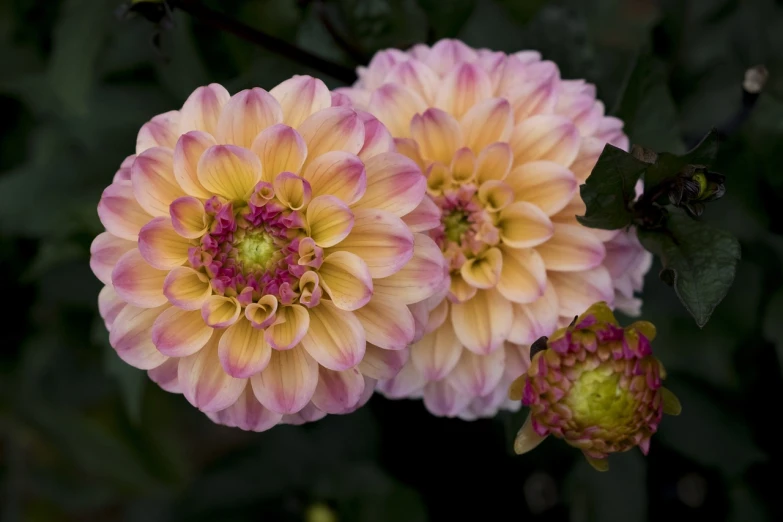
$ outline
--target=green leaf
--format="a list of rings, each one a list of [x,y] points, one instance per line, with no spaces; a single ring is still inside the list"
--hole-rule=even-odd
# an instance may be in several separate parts
[[[595,167],[585,183],[580,188],[581,196],[587,208],[585,216],[577,216],[577,220],[582,224],[589,227],[611,230],[622,228],[631,224],[633,215],[628,205],[635,198],[635,186],[638,180],[648,165],[622,150],[607,143]]]
[[[427,15],[430,26],[434,29],[435,38],[454,37],[468,20],[475,6],[475,0],[418,0],[417,2]]]
[[[713,228],[703,222],[691,219],[681,211],[673,210],[667,219],[667,231],[639,230],[639,238],[645,248],[660,257],[663,265],[660,278],[673,286],[678,297],[701,328],[706,324],[715,308],[727,293],[733,281],[737,264],[741,255],[739,241],[728,232]]]
[[[666,152],[659,153],[655,164],[648,167],[645,176],[645,188],[649,189],[670,178],[678,174],[686,165],[699,165],[710,166],[715,160],[718,150],[718,137],[717,130],[713,128],[702,140],[701,142],[688,152],[682,155],[678,155]]]

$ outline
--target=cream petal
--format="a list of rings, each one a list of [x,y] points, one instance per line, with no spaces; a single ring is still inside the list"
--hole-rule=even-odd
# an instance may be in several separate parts
[[[167,299],[163,293],[163,282],[168,272],[153,268],[142,257],[138,249],[134,248],[120,257],[112,272],[112,283],[116,291],[121,298],[132,305],[144,308],[154,308],[166,303]]]
[[[371,300],[364,306],[353,312],[364,328],[367,342],[386,350],[402,350],[411,343],[415,334],[415,325],[413,316],[407,306],[398,302],[376,298]]]
[[[264,330],[274,324],[277,319],[277,310],[279,306],[277,298],[272,295],[268,294],[263,296],[256,302],[248,304],[245,308],[244,315],[253,327],[260,330]],[[281,324],[284,323],[285,315],[281,315]]]
[[[213,195],[204,188],[199,180],[197,169],[200,158],[207,149],[217,144],[214,138],[209,133],[198,131],[193,131],[182,135],[177,142],[174,150],[173,161],[173,172],[175,180],[188,195],[206,199]]]
[[[281,203],[287,206],[292,210],[297,211],[301,210],[310,202],[312,195],[312,189],[309,183],[304,179],[290,172],[281,172],[275,179],[273,184],[274,190],[274,194]]]
[[[493,247],[484,252],[479,256],[470,259],[463,264],[460,271],[461,276],[467,283],[476,288],[483,289],[493,288],[499,280],[503,262],[503,257],[499,249]]]
[[[241,307],[236,298],[216,295],[212,295],[207,298],[202,305],[201,310],[201,314],[203,319],[206,324],[214,328],[225,328],[235,323],[239,318],[241,311]]]
[[[521,165],[530,161],[543,160],[552,161],[566,167],[570,165],[576,157],[579,149],[580,138],[578,130],[569,119],[562,116],[548,115],[535,115],[520,122],[512,132],[509,144],[514,152],[514,165]]]
[[[573,121],[582,136],[589,136],[597,132],[600,121],[604,114],[604,106],[602,102],[596,101],[595,95],[590,93],[570,94],[561,93],[555,108],[555,112],[566,116]]]
[[[465,62],[472,62],[476,60],[478,55],[475,50],[458,40],[454,39],[443,39],[435,43],[426,55],[423,52],[418,58],[435,71],[438,75],[442,76],[449,72],[458,64]]]
[[[411,138],[394,138],[394,142],[396,150],[398,153],[402,154],[415,162],[419,167],[422,172],[426,171],[427,165],[421,155],[419,146],[417,142]]]
[[[560,307],[560,315],[566,317],[573,317],[580,314],[595,302],[605,301],[611,305],[614,297],[614,290],[612,280],[607,269],[601,265],[590,270],[579,272],[548,272],[548,278],[552,283],[557,294]]]
[[[479,355],[467,350],[463,350],[459,361],[453,371],[449,374],[448,381],[452,386],[462,393],[472,397],[489,395],[498,385],[503,375],[505,359],[505,349],[498,349],[486,355]]]
[[[528,452],[536,448],[547,436],[542,436],[537,433],[533,427],[532,418],[529,414],[522,427],[517,434],[514,443],[514,450],[516,454],[520,455]]]
[[[511,204],[514,198],[513,189],[507,184],[502,181],[494,180],[490,180],[485,182],[480,186],[478,194],[479,199],[487,211],[495,213],[499,211]]]
[[[462,147],[455,152],[451,162],[450,169],[451,179],[458,184],[463,184],[469,182],[473,179],[476,163],[476,158],[472,151],[467,147]]]
[[[287,414],[282,416],[281,424],[300,425],[317,421],[325,417],[327,414],[319,409],[311,403],[306,404],[304,408],[295,414]]]
[[[271,184],[277,176],[283,172],[299,173],[307,157],[307,147],[303,138],[295,129],[283,124],[276,124],[264,130],[256,137],[251,146],[251,150],[257,155],[260,160],[262,168],[262,179]]]
[[[318,272],[322,287],[329,296],[335,306],[343,310],[352,311],[362,307],[369,302],[373,294],[373,282],[371,273],[365,262],[358,255],[344,251],[336,251],[326,256]]]
[[[584,226],[554,223],[554,234],[550,240],[536,248],[548,270],[563,271],[581,271],[596,267],[602,262],[606,254],[603,242],[585,230]]]
[[[523,345],[530,345],[542,336],[550,336],[556,329],[559,316],[559,304],[557,295],[552,284],[547,283],[540,298],[528,304],[513,304],[514,319],[508,338],[510,342]]]
[[[549,216],[553,215],[565,207],[578,191],[578,182],[572,172],[566,168],[556,163],[548,161],[534,161],[514,168],[505,181],[513,190],[517,201],[527,201],[536,205]]]
[[[407,348],[399,350],[387,350],[374,345],[368,342],[365,354],[361,362],[357,367],[364,376],[377,380],[390,379],[396,376],[408,360],[410,355]]]
[[[523,201],[518,201],[510,205],[501,211],[498,226],[503,243],[516,248],[525,248],[539,245],[551,238],[554,230],[551,222],[544,212],[534,205]]]
[[[122,360],[134,367],[145,370],[157,367],[164,363],[168,358],[157,350],[153,344],[151,332],[154,321],[169,305],[153,308],[140,308],[130,305],[126,305],[115,318],[109,336],[110,343]]]
[[[509,102],[502,98],[493,98],[479,102],[468,110],[460,120],[461,127],[465,145],[471,148],[474,152],[478,153],[491,144],[497,142],[506,142],[510,137],[514,121]]]
[[[337,196],[323,195],[313,199],[307,207],[306,218],[308,233],[318,246],[324,248],[336,245],[348,236],[354,226],[354,214]]]
[[[224,106],[231,96],[224,87],[215,83],[206,86],[198,87],[186,100],[180,112],[179,132],[182,133],[193,130],[203,131],[214,134],[217,128],[218,120]]]
[[[256,184],[261,178],[261,163],[257,156],[248,150],[243,148],[231,145],[217,145],[206,150],[199,160],[197,170],[199,180],[204,188],[215,194],[222,196],[230,200],[245,200],[252,192]]]
[[[262,432],[271,428],[281,422],[283,416],[264,407],[256,398],[250,384],[246,384],[243,391],[235,403],[223,410],[210,414],[210,416],[214,421],[227,426],[234,427],[247,431]]]
[[[153,267],[162,270],[169,270],[181,265],[188,260],[188,250],[191,245],[190,241],[184,238],[176,232],[172,225],[172,220],[167,217],[159,217],[152,220],[140,230],[139,235],[138,248],[143,258]]]
[[[389,398],[407,398],[421,390],[427,381],[421,372],[419,372],[415,365],[409,360],[393,378],[386,380],[378,381],[377,389]]]
[[[207,298],[211,295],[212,291],[208,277],[204,274],[188,267],[177,267],[170,271],[166,276],[163,283],[163,293],[169,301],[176,307],[187,310],[200,310]]]
[[[411,232],[424,232],[438,227],[441,223],[441,209],[428,197],[424,197],[419,205],[409,213],[402,217],[403,222],[405,223]]]
[[[361,149],[364,143],[365,135],[364,126],[359,116],[355,110],[344,107],[333,107],[316,112],[301,123],[298,129],[307,146],[309,162],[328,151],[339,150],[353,154],[357,154]]]
[[[111,330],[114,320],[126,305],[126,304],[118,295],[111,285],[107,284],[99,293],[98,300],[99,313],[105,324],[107,330]]]
[[[283,121],[283,113],[280,105],[274,97],[264,90],[256,87],[238,92],[225,104],[218,120],[216,134],[218,143],[235,145],[240,147],[249,148],[258,134],[265,129]]]
[[[410,135],[417,142],[422,157],[431,161],[438,161],[447,165],[451,163],[452,156],[465,143],[463,133],[459,123],[453,116],[440,109],[432,108],[420,114],[416,114],[410,121]]]
[[[440,327],[429,333],[411,347],[411,360],[427,381],[438,381],[444,378],[451,372],[458,362],[463,351],[462,344],[457,337],[450,319],[447,319]]]
[[[445,380],[441,381],[431,382],[426,385],[424,389],[424,403],[426,408],[435,415],[440,416],[453,417],[458,415],[462,410],[468,406],[471,396],[464,394],[460,392]]]
[[[376,155],[388,152],[394,152],[396,149],[393,137],[387,128],[373,115],[364,111],[359,111],[365,130],[365,141],[363,146],[357,156],[364,161]]]
[[[492,84],[486,72],[481,69],[477,64],[463,63],[450,71],[442,81],[436,95],[435,106],[459,118],[465,114],[472,107],[491,96],[493,91]]]
[[[623,121],[615,117],[603,117],[599,122],[595,137],[602,142],[611,144],[625,151],[629,151],[629,139],[623,132]]]
[[[529,303],[534,301],[542,295],[546,286],[547,276],[544,261],[536,250],[530,249],[517,249],[504,246],[500,248],[503,254],[503,267],[497,287],[500,294],[510,301],[518,303]]]
[[[587,179],[595,166],[605,146],[606,143],[594,137],[583,137],[580,144],[580,148],[576,158],[570,168],[579,183],[584,183]]]
[[[398,272],[389,277],[373,280],[375,298],[380,298],[399,301],[405,304],[412,304],[426,299],[441,288],[446,272],[445,262],[439,247],[428,236],[416,233],[414,237],[414,253],[410,261]]]
[[[360,79],[358,83],[368,89],[373,89],[382,84],[385,78],[394,65],[409,59],[408,53],[395,49],[387,49],[376,53],[370,61],[367,67],[361,67],[357,68],[357,73]]]
[[[134,241],[138,240],[138,233],[142,226],[151,220],[152,216],[138,204],[134,195],[131,181],[120,181],[109,185],[103,192],[97,211],[101,222],[108,232],[123,239]]]
[[[115,236],[108,232],[103,232],[96,237],[91,244],[90,249],[90,266],[92,271],[100,281],[107,285],[111,285],[111,276],[113,269],[120,257],[130,250],[136,247],[136,243]]]
[[[510,170],[513,160],[513,154],[510,146],[506,143],[497,142],[489,145],[480,152],[477,159],[475,176],[477,184],[482,184],[488,181],[496,180],[500,181],[505,180]]]
[[[203,203],[195,197],[191,196],[186,196],[177,199],[172,202],[169,209],[172,227],[181,237],[193,239],[200,238],[206,233],[208,225],[208,220]]]
[[[220,340],[218,347],[218,355],[223,368],[227,374],[237,378],[248,378],[264,370],[270,361],[272,350],[264,338],[264,331],[254,328],[249,321],[241,317],[237,322],[226,330]]]
[[[510,303],[495,290],[479,290],[473,298],[463,303],[456,303],[452,305],[451,319],[458,338],[466,348],[478,354],[487,354],[499,348],[506,339],[511,328],[513,320],[513,315]]]
[[[151,331],[153,343],[160,352],[170,357],[185,357],[197,352],[205,345],[212,335],[213,329],[206,325],[197,310],[187,311],[175,307],[171,307],[161,313],[155,321]]]
[[[361,361],[366,349],[365,333],[360,322],[352,312],[341,310],[328,301],[322,301],[318,306],[309,310],[310,320],[309,328],[301,341],[301,345],[318,363],[327,368],[338,371],[354,367]]]
[[[504,87],[513,110],[516,122],[535,115],[552,114],[558,97],[558,88],[560,84],[560,75],[557,67],[553,62],[545,61],[526,67],[526,78],[522,81],[508,87]]]
[[[279,102],[283,115],[283,122],[292,127],[297,127],[307,118],[316,112],[331,106],[331,96],[328,88],[321,80],[308,76],[296,75],[268,91]]]
[[[294,414],[303,409],[310,401],[314,393],[319,380],[318,371],[318,364],[300,345],[290,350],[282,351],[274,350],[268,365],[262,372],[253,376],[250,380],[254,394],[261,404],[275,412],[283,414]]]
[[[400,270],[413,256],[413,234],[403,220],[388,212],[375,209],[358,209],[354,215],[354,225],[349,234],[336,247],[341,251],[349,252],[356,255],[364,261],[369,269],[372,278],[380,278],[389,276]]]
[[[202,349],[192,355],[181,359],[178,368],[178,382],[183,394],[192,405],[204,412],[216,412],[229,407],[237,401],[242,393],[247,383],[246,379],[237,379],[227,374],[221,366],[218,354],[218,344],[222,332],[215,331],[210,339]]]
[[[440,80],[437,74],[434,73],[431,68],[420,61],[415,59],[409,59],[393,66],[387,75],[384,81],[388,83],[403,85],[417,94],[430,106],[434,103]]]
[[[392,152],[376,155],[365,163],[367,186],[364,196],[351,207],[357,209],[368,209],[372,208],[387,211],[399,217],[404,216],[415,209],[424,197],[426,188],[426,180],[416,164],[402,154]]]
[[[330,151],[311,161],[302,176],[310,183],[314,196],[327,195],[335,196],[345,203],[351,205],[360,199],[365,193],[367,182],[364,164],[357,156],[343,151]]]
[[[136,147],[136,154],[140,154],[146,150],[155,147],[164,147],[173,148],[178,136],[179,123],[180,115],[179,111],[171,111],[156,116],[142,126],[137,136]]]
[[[389,83],[382,86],[373,92],[367,106],[372,108],[373,114],[378,118],[395,138],[405,138],[410,137],[410,123],[414,115],[425,111],[428,105],[421,96],[405,86],[394,83]]]
[[[164,390],[171,393],[181,393],[178,381],[178,372],[179,358],[169,358],[163,364],[147,371],[149,378]]]
[[[450,280],[449,297],[453,302],[460,303],[464,302],[472,298],[476,293],[478,289],[467,282],[458,272],[450,275]]]
[[[310,325],[310,315],[302,305],[278,306],[275,322],[266,329],[265,338],[272,348],[276,350],[288,350],[294,348],[302,339],[306,333]]]
[[[140,206],[150,214],[154,216],[168,216],[170,203],[180,197],[186,195],[176,180],[173,173],[173,154],[171,149],[158,147],[149,149],[137,156],[131,168],[131,181],[134,195]]]
[[[355,108],[365,109],[368,107],[372,91],[359,88],[342,87],[332,90],[332,106],[351,106]]]
[[[357,368],[353,368],[342,371],[334,371],[320,366],[318,372],[318,383],[311,402],[318,408],[326,413],[337,414],[346,413],[354,409],[362,397],[365,385],[364,378]]]

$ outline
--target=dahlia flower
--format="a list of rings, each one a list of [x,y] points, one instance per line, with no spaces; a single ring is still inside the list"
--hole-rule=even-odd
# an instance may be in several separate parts
[[[407,52],[388,50],[377,53],[367,68],[359,68],[359,81],[351,88],[336,90],[353,106],[368,110],[389,128],[400,151],[418,163],[427,177],[428,203],[441,212],[440,225],[428,232],[445,256],[450,275],[450,287],[414,308],[424,327],[424,337],[412,346],[410,360],[397,377],[379,382],[379,391],[391,397],[421,397],[432,414],[468,418],[494,415],[499,408],[517,409],[520,405],[507,400],[506,391],[511,380],[528,366],[529,345],[599,300],[637,314],[641,303],[634,297],[652,260],[632,232],[585,229],[575,218],[586,210],[578,186],[586,180],[606,143],[628,149],[622,121],[604,115],[604,105],[595,98],[595,87],[582,80],[562,81],[557,66],[531,50],[512,54],[471,49],[459,41],[443,40],[430,47],[418,45]]]
[[[657,332],[651,323],[640,321],[625,328],[621,328],[606,303],[601,302],[592,306],[569,326],[558,330],[548,339],[546,349],[535,353],[528,371],[512,383],[509,393],[510,398],[530,407],[530,414],[517,435],[514,445],[516,453],[521,454],[533,449],[551,434],[582,450],[589,463],[602,472],[608,469],[607,457],[611,453],[627,451],[637,445],[645,456],[649,450],[651,436],[656,432],[663,413],[678,415],[681,409],[679,401],[673,393],[661,385],[665,374],[663,366],[652,354],[650,343]]]
[[[100,312],[110,332],[110,343],[124,362],[145,370],[164,389],[178,393],[217,422],[259,432],[281,422],[299,423],[354,409],[372,393],[376,379],[393,376],[407,358],[407,347],[417,332],[410,306],[429,297],[441,286],[446,271],[437,244],[421,231],[428,229],[426,213],[420,209],[427,183],[416,163],[398,152],[388,131],[370,114],[344,107],[332,107],[331,93],[320,80],[298,75],[267,92],[257,87],[231,95],[217,83],[196,89],[180,110],[155,116],[139,130],[135,154],[126,159],[99,201],[98,214],[106,229],[92,244],[91,268],[105,286],[99,296]]]

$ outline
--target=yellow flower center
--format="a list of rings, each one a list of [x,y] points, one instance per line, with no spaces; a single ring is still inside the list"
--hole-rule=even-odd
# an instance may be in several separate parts
[[[460,244],[462,236],[470,229],[470,225],[467,213],[463,211],[454,211],[443,217],[443,222],[447,239],[453,243]]]
[[[271,236],[260,230],[254,230],[247,233],[242,237],[235,241],[235,246],[238,260],[241,261],[245,270],[249,270],[267,267],[273,259],[277,249]]]
[[[609,361],[600,365],[592,370],[584,371],[574,383],[568,395],[564,398],[564,402],[569,406],[575,419],[582,427],[597,426],[607,429],[611,429],[623,426],[633,422],[636,405],[636,401],[632,395],[620,382],[621,375],[613,369]]]

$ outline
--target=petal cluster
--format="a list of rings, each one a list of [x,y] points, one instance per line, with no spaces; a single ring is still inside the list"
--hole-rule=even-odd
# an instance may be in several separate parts
[[[568,327],[559,329],[548,339],[545,349],[534,354],[529,370],[513,382],[509,392],[510,398],[530,407],[530,413],[515,441],[515,451],[520,454],[531,450],[551,434],[582,450],[588,461],[598,470],[608,470],[607,456],[611,453],[627,451],[637,445],[645,455],[649,452],[650,438],[656,431],[664,413],[678,415],[681,408],[677,397],[661,385],[665,372],[662,365],[652,354],[650,343],[655,338],[655,328],[651,323],[640,321],[624,328],[620,327],[607,303],[595,303]]]
[[[164,389],[181,394],[217,422],[259,432],[281,422],[298,423],[355,409],[371,396],[376,380],[393,376],[408,357],[408,345],[421,333],[411,309],[443,287],[445,268],[437,243],[424,233],[431,225],[422,209],[427,183],[416,163],[398,151],[387,129],[371,114],[332,104],[332,95],[320,80],[298,75],[267,92],[257,87],[231,95],[217,83],[197,89],[180,109],[154,117],[139,131],[135,154],[125,160],[98,204],[98,214],[106,230],[92,244],[91,268],[105,286],[99,297],[100,312],[110,332],[110,343],[124,361],[146,371]]]
[[[427,198],[441,214],[439,225],[428,233],[445,256],[450,276],[449,288],[420,306],[425,336],[411,347],[411,359],[397,378],[380,382],[379,389],[390,397],[422,397],[433,414],[466,418],[494,415],[499,408],[518,408],[504,393],[515,374],[525,367],[530,343],[571,319],[598,300],[637,313],[640,303],[635,297],[651,260],[631,232],[588,230],[574,219],[586,211],[577,187],[586,180],[606,143],[628,149],[621,120],[605,116],[603,103],[596,100],[595,87],[582,80],[562,80],[557,66],[531,50],[512,54],[472,49],[455,40],[443,40],[430,47],[418,45],[406,52],[395,50],[378,52],[366,68],[359,68],[359,80],[353,88],[337,90],[350,104],[370,112],[388,127],[400,151],[420,165],[427,178]]]

